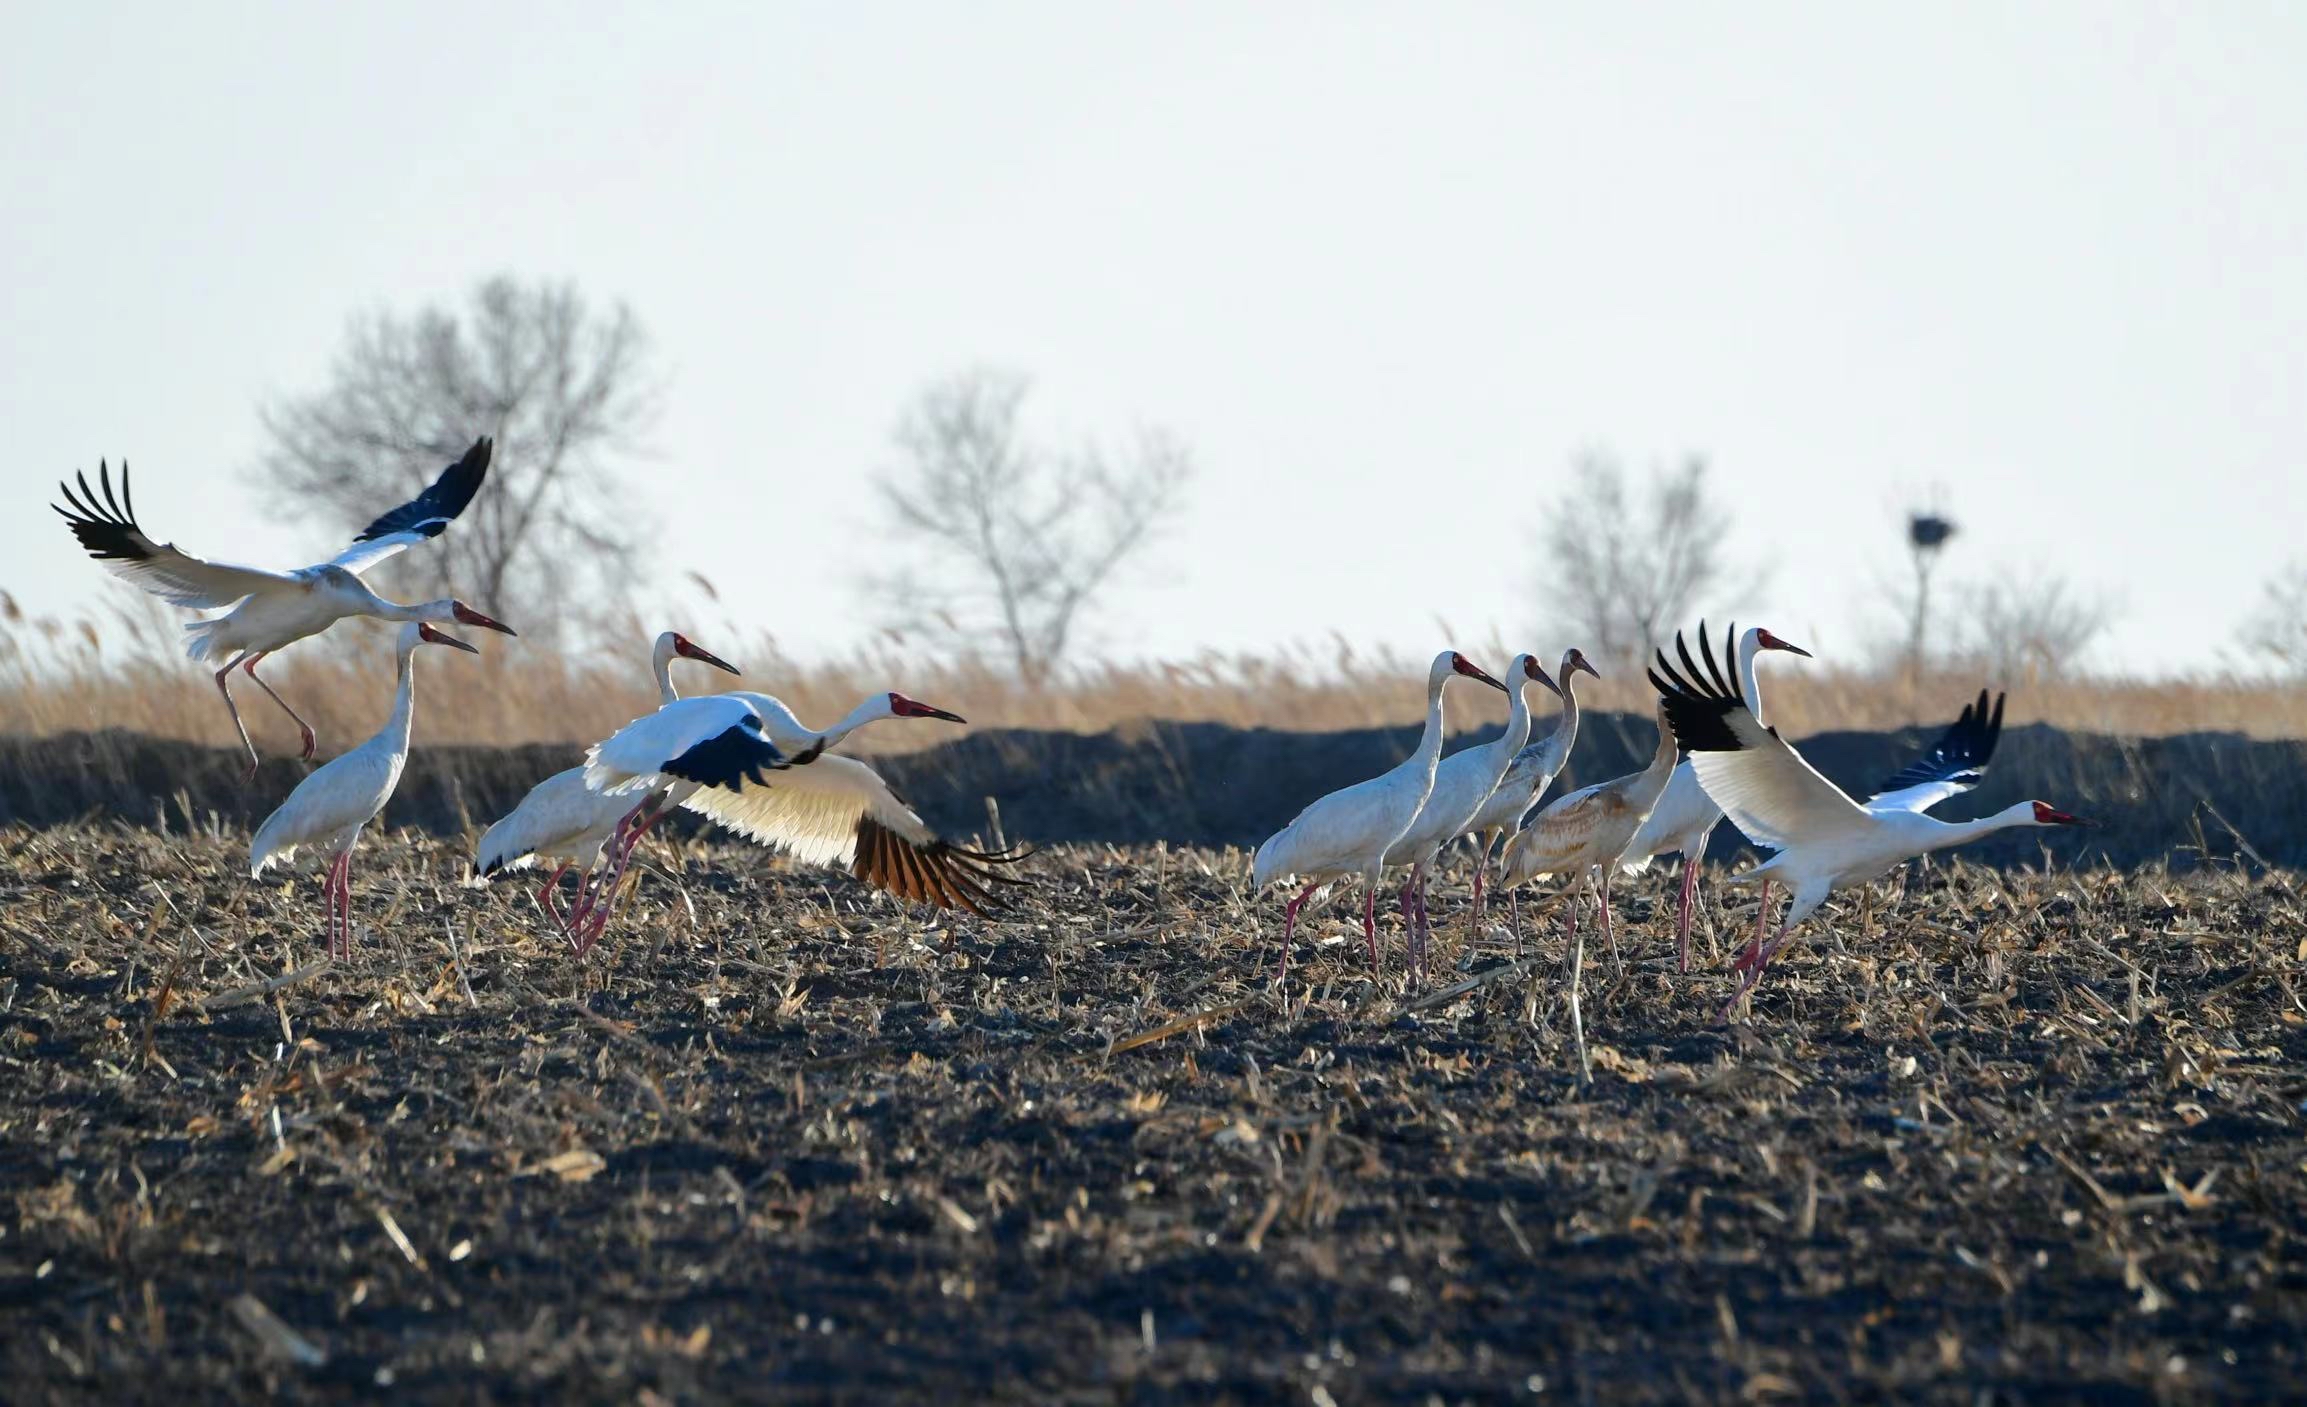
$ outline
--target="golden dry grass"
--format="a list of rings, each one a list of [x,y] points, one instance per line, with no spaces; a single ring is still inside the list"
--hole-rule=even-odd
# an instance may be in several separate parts
[[[777,694],[807,720],[831,722],[868,694],[893,688],[965,715],[974,725],[1096,732],[1154,718],[1315,732],[1415,722],[1422,710],[1422,660],[1357,651],[1343,640],[1253,656],[1209,654],[1186,662],[1090,666],[1054,688],[1033,688],[997,667],[938,661],[889,636],[846,660],[798,665],[767,634],[691,627],[703,644],[746,668],[744,686]],[[140,597],[81,620],[28,619],[0,592],[0,730],[32,735],[115,727],[161,737],[223,743],[231,737],[207,670],[181,657],[178,614]],[[598,739],[653,704],[645,657],[652,629],[634,623],[614,655],[572,654],[480,633],[481,658],[428,654],[420,667],[420,730],[429,742],[479,744]],[[2307,737],[2307,686],[2223,675],[2167,682],[2094,678],[1991,682],[2012,689],[2007,720],[2126,737],[2224,730],[2262,738]],[[1916,680],[1792,660],[1769,670],[1772,719],[1791,736],[1943,722],[1986,680],[1959,665]],[[265,675],[304,712],[331,750],[374,731],[388,711],[392,689],[391,628],[357,620],[268,662]],[[1647,711],[1651,692],[1636,669],[1605,666],[1608,679],[1579,681],[1589,708]],[[259,746],[275,752],[294,743],[293,727],[245,681],[235,689]],[[1504,717],[1503,700],[1462,690],[1453,694],[1453,722],[1475,727]],[[892,733],[874,741],[882,749],[925,745],[952,735],[943,730]],[[675,679],[692,690],[717,688],[727,677],[685,665]],[[1510,647],[1496,640],[1466,644],[1478,660],[1502,669]]]

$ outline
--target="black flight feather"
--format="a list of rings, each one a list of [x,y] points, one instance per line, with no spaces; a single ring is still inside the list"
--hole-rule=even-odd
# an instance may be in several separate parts
[[[354,539],[358,543],[401,532],[416,531],[429,538],[438,536],[471,502],[484,481],[493,456],[493,440],[481,436],[460,460],[448,466],[429,487],[409,502],[391,510],[376,519]]]

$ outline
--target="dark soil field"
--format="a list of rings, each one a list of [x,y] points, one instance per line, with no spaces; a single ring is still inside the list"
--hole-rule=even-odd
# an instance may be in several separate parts
[[[1582,1087],[1561,1004],[1560,936],[1549,920],[1525,976],[1502,929],[1469,944],[1461,889],[1437,896],[1439,972],[1422,994],[1370,972],[1340,910],[1312,925],[1284,1000],[1270,988],[1279,905],[1248,905],[1240,852],[1054,847],[1027,863],[1034,885],[1000,922],[935,923],[838,877],[699,842],[655,850],[628,914],[582,970],[545,939],[524,889],[460,890],[457,846],[410,830],[369,842],[355,865],[356,958],[320,970],[318,881],[249,882],[243,836],[68,826],[0,832],[0,1389],[8,1402],[406,1395],[469,1401],[921,1400],[1167,1401],[2200,1400],[2292,1396],[2307,1373],[2307,931],[2293,874],[2025,873],[1940,864],[1837,910],[1727,1029],[1722,954],[1678,977],[1656,875],[1628,886],[1626,969],[1589,947],[1584,1002],[1595,1080]],[[1726,947],[1752,902],[1727,886],[1708,917]]]

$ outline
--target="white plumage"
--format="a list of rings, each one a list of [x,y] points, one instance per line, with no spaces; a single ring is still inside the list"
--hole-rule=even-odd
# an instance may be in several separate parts
[[[1410,934],[1410,959],[1413,975],[1422,975],[1429,932],[1425,890],[1426,872],[1444,843],[1467,831],[1528,739],[1531,723],[1527,692],[1531,683],[1540,683],[1558,695],[1561,691],[1529,653],[1514,657],[1506,673],[1510,701],[1509,717],[1500,734],[1488,743],[1466,748],[1438,761],[1428,797],[1403,835],[1387,850],[1388,865],[1409,865],[1412,873],[1403,891],[1404,918]]]
[[[1285,929],[1277,981],[1285,976],[1296,917],[1305,904],[1333,880],[1358,875],[1365,881],[1364,926],[1373,972],[1379,967],[1374,906],[1387,854],[1413,822],[1432,790],[1443,734],[1443,692],[1454,672],[1505,688],[1458,653],[1445,650],[1435,657],[1429,669],[1427,715],[1419,743],[1406,760],[1379,776],[1322,796],[1257,848],[1253,863],[1253,887],[1259,890],[1280,879],[1292,876],[1310,881],[1285,909]]]
[[[1628,873],[1640,873],[1657,856],[1677,852],[1683,859],[1677,912],[1676,939],[1678,971],[1688,971],[1688,938],[1694,910],[1697,878],[1708,840],[1723,814],[1721,807],[1707,796],[1687,758],[1676,767],[1656,805],[1628,847],[1621,868]],[[1808,658],[1810,653],[1757,626],[1739,634],[1734,623],[1724,632],[1734,670],[1750,697],[1760,709],[1759,656],[1763,651],[1781,651]],[[1702,652],[1710,662],[1713,657],[1703,621],[1699,628]]]
[[[526,868],[544,861],[556,866],[539,891],[539,901],[568,934],[585,918],[583,911],[575,909],[564,919],[552,897],[563,873],[573,867],[585,872],[598,866],[604,848],[631,806],[625,799],[603,795],[587,786],[582,764],[547,777],[530,790],[519,804],[481,836],[473,861],[475,880],[483,880],[501,870]],[[739,669],[698,646],[678,631],[665,631],[653,643],[651,665],[662,703],[669,704],[680,698],[669,668],[676,657],[690,659],[736,675]]]
[[[2041,801],[2022,802],[1979,820],[1950,824],[1905,808],[1865,808],[1812,768],[1802,756],[1756,717],[1736,686],[1712,668],[1705,679],[1684,679],[1662,655],[1651,674],[1670,724],[1707,793],[1749,838],[1777,852],[1737,879],[1784,879],[1792,893],[1774,938],[1740,962],[1745,974],[1725,1013],[1753,988],[1794,927],[1811,915],[1834,890],[1876,878],[1907,860],[2011,827],[2085,824]]]
[[[222,615],[188,624],[188,653],[195,661],[224,661],[214,676],[254,772],[259,760],[229,689],[230,670],[239,666],[298,725],[305,760],[314,756],[318,739],[308,724],[255,671],[267,655],[355,615],[404,622],[454,622],[514,634],[510,628],[451,598],[409,605],[382,599],[360,581],[359,574],[411,546],[439,536],[472,499],[485,479],[494,446],[484,437],[413,500],[378,517],[336,559],[284,572],[209,561],[149,538],[136,521],[125,463],[117,499],[105,465],[96,489],[80,473],[77,494],[71,484],[60,485],[70,508],[53,504],[86,550],[116,575],[182,608],[231,610]]]
[[[251,845],[250,875],[261,876],[270,866],[292,863],[301,847],[316,850],[332,861],[326,889],[329,908],[328,939],[331,952],[349,956],[349,862],[360,832],[382,810],[396,788],[406,762],[413,722],[413,656],[418,644],[430,642],[476,653],[473,647],[417,621],[404,627],[397,644],[398,680],[394,709],[383,729],[372,738],[311,772],[258,828]]]

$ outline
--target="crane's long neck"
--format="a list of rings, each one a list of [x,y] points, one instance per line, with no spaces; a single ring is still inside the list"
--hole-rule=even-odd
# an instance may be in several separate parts
[[[863,701],[840,720],[820,734],[824,747],[832,747],[863,726],[891,716],[886,695],[877,693]]]
[[[414,647],[403,647],[398,656],[398,682],[394,708],[379,737],[388,740],[394,751],[404,753],[409,749],[413,719],[413,660],[415,653]]]
[[[1737,657],[1734,663],[1738,679],[1748,705],[1758,722],[1767,723],[1759,681],[1758,662],[1762,630],[1750,628],[1739,637],[1736,645]]]
[[[1532,728],[1532,721],[1528,693],[1531,682],[1526,676],[1516,679],[1506,729],[1492,745],[1492,753],[1497,769],[1502,771],[1527,742]]]
[[[1579,725],[1580,707],[1575,694],[1577,685],[1575,672],[1565,668],[1558,677],[1562,692],[1562,708],[1555,730],[1551,736],[1549,750],[1558,760],[1565,759],[1574,744]]]
[[[670,673],[670,667],[674,654],[673,650],[664,646],[660,646],[653,651],[652,667],[659,690],[661,703],[670,704],[679,700],[680,695]]]
[[[2033,801],[2023,801],[1996,813],[1970,821],[1947,823],[1933,821],[1933,828],[1928,832],[1930,839],[1929,848],[1934,850],[1960,845],[2009,828],[2037,825]]]
[[[1444,707],[1443,700],[1448,674],[1442,674],[1430,682],[1428,711],[1421,740],[1409,760],[1415,770],[1423,773],[1429,791],[1438,765],[1444,734]]]

